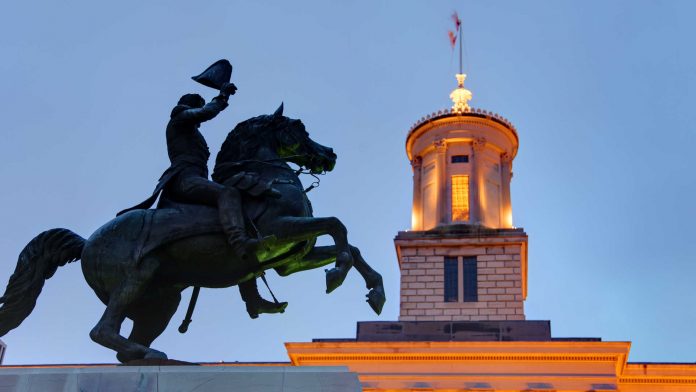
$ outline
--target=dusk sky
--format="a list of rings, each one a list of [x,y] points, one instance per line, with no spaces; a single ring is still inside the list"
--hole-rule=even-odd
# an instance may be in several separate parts
[[[274,111],[283,100],[286,116],[301,119],[316,142],[333,147],[339,157],[335,170],[322,178],[321,186],[310,193],[316,216],[337,216],[348,227],[350,240],[385,280],[388,300],[380,317],[366,305],[364,281],[352,271],[341,288],[326,295],[323,269],[282,278],[269,272],[269,282],[278,299],[290,302],[285,314],[249,319],[236,288],[202,290],[189,332],[183,336],[175,330],[185,314],[190,288],[168,328],[152,345],[175,359],[189,361],[288,361],[283,343],[355,336],[356,321],[397,320],[399,308],[399,275],[393,240],[398,231],[410,229],[412,181],[404,144],[408,128],[422,116],[451,106],[448,95],[456,85],[457,57],[447,40],[451,12],[458,11],[463,21],[466,85],[473,93],[472,106],[499,113],[515,124],[521,141],[512,182],[513,223],[529,234],[529,281],[525,311],[528,320],[550,320],[553,337],[600,337],[606,341],[632,341],[630,361],[696,362],[696,229],[696,175],[692,166],[696,141],[696,54],[694,48],[696,4],[692,1],[261,1],[117,1],[5,1],[0,7],[0,107],[3,119],[0,135],[0,286],[7,282],[22,248],[43,230],[62,226],[86,237],[125,208],[148,196],[168,163],[164,133],[171,109],[182,94],[195,91],[209,100],[217,93],[190,80],[217,59],[228,58],[234,66],[233,81],[239,88],[228,109],[201,128],[214,157],[226,135],[240,120]],[[79,262],[62,267],[46,284],[34,310],[21,326],[1,338],[8,345],[5,364],[116,362],[114,352],[92,342],[88,334],[105,309],[83,278]]]

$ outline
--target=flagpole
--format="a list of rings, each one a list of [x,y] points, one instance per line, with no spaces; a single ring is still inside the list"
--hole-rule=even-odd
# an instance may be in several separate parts
[[[463,74],[462,63],[462,33],[461,22],[458,27],[459,31],[459,73],[462,74]]]

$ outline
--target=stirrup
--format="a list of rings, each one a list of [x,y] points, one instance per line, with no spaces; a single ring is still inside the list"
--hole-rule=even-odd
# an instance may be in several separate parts
[[[262,298],[258,298],[253,305],[247,301],[246,308],[247,312],[252,319],[258,318],[259,314],[264,313],[268,314],[279,313],[284,313],[285,310],[289,302],[271,302],[266,300]]]

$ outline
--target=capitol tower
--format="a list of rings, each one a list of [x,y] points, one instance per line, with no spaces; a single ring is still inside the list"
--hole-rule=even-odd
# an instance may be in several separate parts
[[[527,236],[522,229],[513,227],[510,186],[513,161],[518,151],[519,139],[514,126],[506,119],[492,112],[469,107],[472,93],[464,87],[465,74],[456,74],[458,86],[450,95],[453,102],[452,108],[439,111],[422,118],[411,127],[406,138],[406,153],[413,171],[412,227],[410,231],[400,231],[394,240],[401,274],[401,303],[399,321],[454,321],[525,320],[523,302],[526,296]]]
[[[412,224],[410,230],[399,231],[394,240],[400,273],[399,318],[395,321],[358,321],[355,338],[315,339],[311,342],[285,343],[291,363],[296,366],[343,366],[358,375],[363,392],[463,392],[467,391],[506,392],[566,391],[571,392],[675,392],[696,391],[696,367],[692,364],[662,363],[633,363],[628,361],[631,345],[629,341],[604,341],[596,337],[553,337],[550,320],[527,320],[524,309],[527,294],[528,238],[524,230],[513,225],[511,187],[513,162],[518,152],[519,138],[515,127],[503,117],[490,111],[469,107],[472,94],[464,85],[466,75],[459,71],[456,89],[451,93],[452,107],[423,117],[412,126],[406,136],[406,152],[413,174]]]

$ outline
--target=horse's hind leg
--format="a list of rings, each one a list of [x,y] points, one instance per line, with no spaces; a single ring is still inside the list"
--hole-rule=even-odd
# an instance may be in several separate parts
[[[128,317],[133,320],[133,327],[128,340],[137,343],[149,348],[152,343],[166,328],[177,309],[181,299],[180,290],[169,288],[157,288],[150,287],[142,298],[132,304],[128,312]],[[117,357],[120,362],[126,362],[137,359],[141,359],[143,355],[137,357],[129,356],[129,352],[118,352]]]
[[[90,337],[97,343],[112,349],[126,357],[166,358],[165,354],[147,347],[141,344],[133,342],[120,335],[121,326],[126,316],[127,308],[141,297],[159,263],[154,259],[146,259],[126,276],[120,286],[110,293],[106,310],[97,324],[90,332]]]

